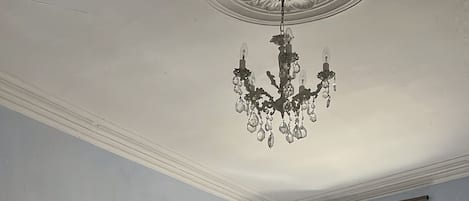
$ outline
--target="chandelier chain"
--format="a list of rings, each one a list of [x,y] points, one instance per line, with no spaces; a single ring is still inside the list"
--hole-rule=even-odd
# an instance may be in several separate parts
[[[284,8],[285,4],[285,0],[280,0],[281,2],[281,18],[280,29],[280,33],[283,34],[284,32],[284,18],[285,12]]]

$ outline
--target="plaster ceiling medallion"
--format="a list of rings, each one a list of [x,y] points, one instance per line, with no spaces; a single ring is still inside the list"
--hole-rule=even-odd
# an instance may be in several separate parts
[[[219,11],[227,15],[238,19],[244,21],[257,24],[266,25],[278,25],[279,20],[279,15],[281,8],[281,2],[277,0],[208,0],[209,4]],[[338,14],[352,7],[360,2],[362,0],[287,0],[285,3],[285,24],[289,25],[305,23],[322,19]]]

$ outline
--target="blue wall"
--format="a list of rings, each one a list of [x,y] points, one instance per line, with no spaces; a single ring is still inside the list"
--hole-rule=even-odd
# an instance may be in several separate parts
[[[469,177],[456,180],[431,186],[410,191],[377,199],[370,201],[398,201],[425,195],[429,195],[430,199],[429,201],[469,201]]]
[[[0,105],[0,201],[122,201],[220,201],[224,200],[157,172],[103,150],[92,145],[14,112]]]

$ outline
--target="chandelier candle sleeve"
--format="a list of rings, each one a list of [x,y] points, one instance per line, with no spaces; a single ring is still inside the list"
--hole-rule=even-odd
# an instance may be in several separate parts
[[[292,44],[293,35],[290,28],[284,29],[284,0],[282,0],[280,30],[280,34],[272,36],[270,41],[279,47],[278,62],[279,67],[278,80],[269,70],[266,73],[270,80],[270,84],[277,89],[278,97],[276,98],[268,93],[262,88],[255,86],[255,82],[254,74],[248,69],[246,64],[247,52],[247,45],[243,43],[240,53],[239,67],[234,69],[234,76],[233,81],[234,87],[234,91],[239,95],[239,99],[236,103],[236,110],[239,114],[245,111],[248,117],[247,126],[247,130],[251,133],[257,132],[257,139],[262,142],[268,133],[268,145],[271,149],[274,144],[274,134],[272,128],[273,114],[279,113],[283,120],[278,130],[285,135],[286,142],[291,143],[296,139],[298,140],[307,137],[307,131],[303,123],[304,115],[308,115],[311,122],[316,122],[317,116],[314,111],[315,107],[315,100],[320,92],[323,91],[323,96],[326,100],[326,108],[330,107],[331,99],[329,88],[332,84],[334,92],[336,88],[335,79],[335,72],[330,70],[329,61],[329,54],[327,50],[324,50],[324,60],[322,70],[316,75],[320,82],[311,88],[308,88],[305,71],[301,69],[299,62],[299,55],[293,51]],[[299,76],[299,86],[297,91],[293,85],[292,81]],[[288,126],[285,121],[289,120]]]

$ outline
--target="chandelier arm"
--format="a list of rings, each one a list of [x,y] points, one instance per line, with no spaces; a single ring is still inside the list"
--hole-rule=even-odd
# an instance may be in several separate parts
[[[249,91],[249,93],[244,96],[244,98],[247,102],[248,100],[257,110],[259,114],[261,111],[267,113],[268,111],[268,109],[273,108],[274,98],[262,88],[257,88],[254,90]],[[266,98],[269,100],[264,100],[260,103],[259,101]]]
[[[300,88],[300,92],[292,97],[292,102],[297,105],[294,105],[295,108],[299,108],[302,102],[309,100],[311,97],[316,98],[317,98],[318,95],[322,88],[322,80],[320,83],[316,85],[316,90],[312,91],[310,90],[312,89],[305,88],[302,85]]]
[[[269,78],[271,82],[271,86],[272,85],[278,89],[279,89],[279,87],[277,83],[276,84],[275,76],[269,71],[265,72],[267,73],[267,75]]]
[[[322,88],[322,80],[320,83],[315,86],[317,87],[315,91],[311,92],[310,91],[310,95],[314,97],[314,98],[318,98],[317,97]]]

